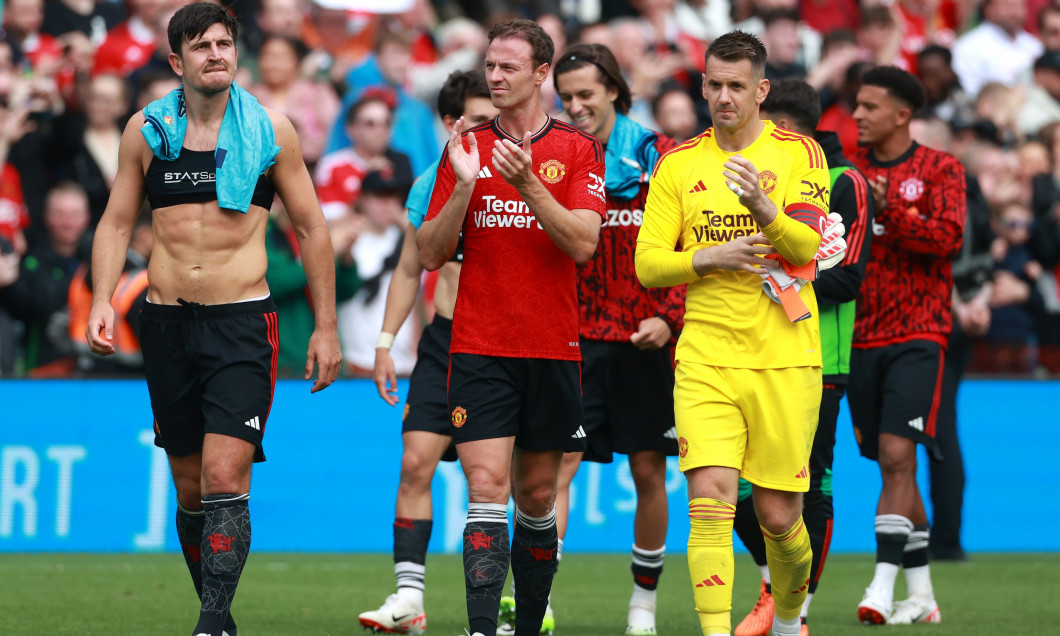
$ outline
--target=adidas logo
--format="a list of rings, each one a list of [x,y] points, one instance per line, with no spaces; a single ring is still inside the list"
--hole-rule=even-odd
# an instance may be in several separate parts
[[[259,431],[261,430],[259,417],[256,416],[251,419],[244,422],[245,425],[249,427]]]
[[[806,467],[804,466],[801,471],[797,474],[796,473],[795,478],[807,478],[808,476],[808,471]]]
[[[703,180],[699,180],[697,184],[689,191],[689,193],[704,192],[708,190],[702,181]]]
[[[574,439],[579,439],[587,437],[583,427],[579,426],[577,430],[571,437]]]
[[[673,426],[664,434],[664,438],[668,439],[672,439],[676,440],[677,438],[676,428],[677,427]]]
[[[493,176],[488,166],[483,166],[478,173],[478,178],[489,178]]]
[[[921,432],[925,431],[924,430],[924,422],[923,417],[917,417],[907,423],[909,427],[913,428]]]
[[[705,587],[722,586],[726,585],[724,581],[721,580],[719,576],[715,574],[699,583],[696,584],[695,587]]]

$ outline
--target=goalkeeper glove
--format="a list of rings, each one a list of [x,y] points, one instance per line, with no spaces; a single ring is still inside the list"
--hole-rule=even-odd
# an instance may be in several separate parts
[[[815,258],[818,263],[818,271],[823,271],[840,263],[845,256],[848,247],[844,238],[845,230],[841,215],[833,212],[821,219],[822,233],[822,238],[820,246]]]

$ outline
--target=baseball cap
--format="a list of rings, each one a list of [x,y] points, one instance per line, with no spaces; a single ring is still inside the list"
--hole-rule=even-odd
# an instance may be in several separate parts
[[[361,193],[395,193],[404,196],[411,186],[412,174],[404,174],[406,171],[397,166],[391,166],[385,169],[369,171],[361,182]]]

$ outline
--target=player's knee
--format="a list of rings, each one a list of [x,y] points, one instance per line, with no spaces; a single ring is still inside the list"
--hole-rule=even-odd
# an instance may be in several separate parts
[[[519,485],[516,499],[518,507],[525,513],[531,516],[538,517],[546,515],[554,506],[556,490],[552,482],[543,480],[535,483],[525,483]]]
[[[202,468],[201,490],[203,494],[238,493],[248,492],[249,487],[248,478],[244,476],[240,470],[228,465],[221,464]]]
[[[903,445],[881,445],[878,461],[884,479],[898,479],[904,477],[915,477],[916,469],[916,450],[915,445],[910,449]]]
[[[510,490],[510,476],[506,473],[497,473],[485,468],[464,468],[468,484],[469,501],[479,503],[506,503],[508,499]]]
[[[429,487],[436,464],[420,453],[413,451],[406,450],[402,457],[400,477],[400,489],[421,490]]]
[[[193,511],[201,510],[203,506],[201,502],[202,496],[199,482],[197,478],[182,477],[174,479],[177,499],[178,504],[186,510]]]
[[[635,485],[639,491],[654,491],[665,487],[665,458],[661,453],[649,452],[642,452],[630,456],[630,469]]]
[[[795,510],[779,507],[770,507],[764,510],[760,509],[756,510],[760,526],[771,534],[777,536],[784,534],[797,522],[802,510]]]

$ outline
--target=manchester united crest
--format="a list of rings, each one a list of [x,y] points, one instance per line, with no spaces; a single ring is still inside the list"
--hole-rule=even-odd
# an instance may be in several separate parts
[[[771,194],[776,187],[778,178],[776,174],[769,170],[765,170],[759,173],[759,181],[761,190],[767,195]]]
[[[912,202],[916,201],[921,198],[924,193],[924,185],[922,181],[916,178],[910,178],[903,181],[898,189],[901,196],[905,201]]]
[[[562,180],[565,175],[565,165],[555,159],[550,159],[540,164],[538,172],[541,178],[546,182],[550,184],[555,184]]]
[[[451,418],[453,426],[460,428],[467,422],[467,413],[465,408],[457,406],[453,411]]]
[[[680,436],[679,441],[679,454],[681,458],[684,458],[687,454],[689,448],[689,444],[686,438]]]

